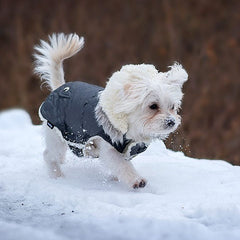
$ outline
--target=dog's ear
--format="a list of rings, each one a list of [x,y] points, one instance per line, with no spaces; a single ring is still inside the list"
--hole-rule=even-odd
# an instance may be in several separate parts
[[[107,87],[101,92],[100,96],[100,100],[99,102],[101,107],[107,116],[112,125],[123,134],[127,133],[128,129],[128,116],[134,109],[142,100],[143,95],[141,90],[136,91],[136,86],[128,82],[124,84],[114,84],[112,82],[107,84]]]
[[[112,125],[123,134],[124,134],[128,131],[128,127],[127,114],[125,111],[125,107],[127,107],[123,105],[127,103],[123,100],[125,99],[125,94],[123,89],[115,88],[110,84],[108,84],[106,88],[100,93],[99,100],[100,105],[103,110],[107,116]]]
[[[175,85],[181,88],[185,81],[186,82],[188,78],[188,75],[186,71],[182,66],[182,65],[176,62],[174,65],[170,66],[171,69],[167,72],[163,73],[159,73],[162,75],[164,81],[168,83],[168,84]]]

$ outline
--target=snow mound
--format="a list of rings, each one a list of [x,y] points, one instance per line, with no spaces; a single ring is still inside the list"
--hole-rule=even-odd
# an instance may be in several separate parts
[[[134,159],[133,163],[141,175],[149,180],[145,189],[135,190],[128,189],[125,185],[111,180],[109,173],[104,172],[98,159],[77,158],[68,151],[66,164],[62,166],[65,178],[55,180],[48,178],[42,156],[44,147],[40,126],[33,126],[29,116],[24,110],[11,110],[0,113],[0,221],[0,240],[35,239],[39,240],[48,239],[70,240],[79,239],[83,240],[100,239],[130,239],[144,240],[167,239],[174,240],[178,239],[191,240],[217,239],[222,240],[229,239],[234,240],[240,239],[240,167],[233,166],[223,161],[198,160],[186,157],[180,152],[174,152],[165,148],[164,142],[158,141],[154,142],[146,151]]]
[[[0,113],[0,125],[2,129],[16,129],[29,126],[30,125],[32,125],[32,122],[30,117],[28,113],[25,111],[21,109],[10,109],[12,110],[8,110],[1,112]]]

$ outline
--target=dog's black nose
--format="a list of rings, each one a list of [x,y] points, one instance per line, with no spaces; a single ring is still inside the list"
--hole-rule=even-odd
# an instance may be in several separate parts
[[[174,119],[167,119],[166,121],[166,125],[169,127],[172,127],[176,124],[175,123]]]

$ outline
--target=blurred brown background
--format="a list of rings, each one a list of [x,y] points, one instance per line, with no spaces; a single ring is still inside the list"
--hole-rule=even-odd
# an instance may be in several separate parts
[[[40,89],[40,80],[32,74],[32,60],[33,46],[38,43],[40,39],[47,39],[47,35],[56,32],[70,33],[75,32],[85,37],[85,48],[75,57],[65,62],[66,79],[69,81],[82,80],[104,86],[107,79],[124,64],[131,63],[152,63],[161,71],[167,71],[167,66],[176,61],[182,63],[189,73],[189,80],[184,87],[185,96],[182,109],[183,123],[178,132],[171,136],[167,142],[168,147],[183,151],[189,156],[201,158],[224,159],[234,164],[240,164],[240,83],[239,77],[240,71],[240,0],[220,0],[216,1],[202,0],[128,0],[80,0],[76,1],[66,0],[52,0],[44,1],[30,0],[22,1],[0,0],[0,51],[1,55],[0,64],[0,110],[16,107],[25,108],[31,115],[34,123],[40,123],[37,113],[40,104],[49,92],[45,89]]]

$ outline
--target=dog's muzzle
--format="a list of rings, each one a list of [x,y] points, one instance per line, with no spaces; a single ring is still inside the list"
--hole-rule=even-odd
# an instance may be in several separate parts
[[[172,128],[175,124],[175,122],[176,124],[175,119],[171,118],[167,118],[165,121],[166,128]]]

